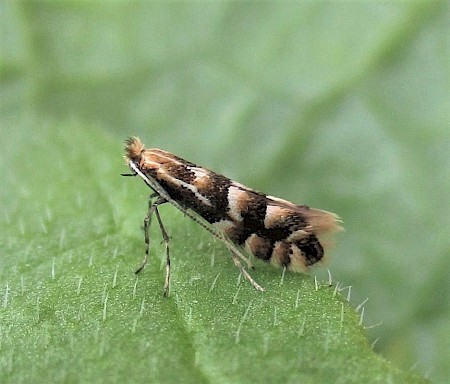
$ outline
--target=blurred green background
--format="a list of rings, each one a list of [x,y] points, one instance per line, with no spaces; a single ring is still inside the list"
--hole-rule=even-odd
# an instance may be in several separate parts
[[[52,170],[35,169],[33,147],[52,142],[53,137],[77,138],[79,125],[88,127],[94,144],[102,136],[117,144],[117,164],[99,162],[97,170],[120,173],[126,170],[120,159],[123,140],[130,135],[139,135],[148,146],[161,147],[267,193],[338,213],[344,219],[346,231],[339,236],[329,266],[333,279],[351,288],[351,301],[356,306],[366,300],[364,322],[377,351],[403,369],[412,369],[438,383],[450,378],[450,298],[450,54],[449,2],[304,2],[168,2],[0,2],[1,158],[2,178],[16,189],[1,188],[2,220],[8,221],[20,207],[15,196],[26,196],[31,205],[48,199],[48,191],[28,196],[14,168],[37,174]],[[116,188],[137,188],[136,184],[118,178]],[[79,148],[67,146],[63,153],[76,160]],[[24,144],[30,145],[30,156],[14,156]],[[71,169],[65,174],[76,185],[76,175],[84,170]],[[129,205],[143,210],[142,195]],[[327,279],[327,270],[316,270],[320,279]],[[53,126],[45,137],[39,126]],[[94,145],[88,150],[102,152],[102,148]],[[7,247],[9,239],[3,238],[1,247]]]

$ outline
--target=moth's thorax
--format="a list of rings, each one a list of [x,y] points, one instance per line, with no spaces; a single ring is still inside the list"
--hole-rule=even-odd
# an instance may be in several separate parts
[[[163,181],[175,187],[183,188],[187,188],[191,190],[202,191],[206,191],[211,188],[212,179],[209,171],[174,155],[168,152],[158,149],[147,149],[142,152],[139,162],[139,167],[143,173],[147,174],[158,180]]]
[[[142,167],[157,168],[161,166],[165,166],[176,163],[181,163],[176,159],[175,159],[173,155],[165,151],[158,149],[155,148],[151,149],[146,149],[141,152],[140,159],[140,164]]]
[[[156,172],[160,169],[168,168],[174,161],[173,159],[165,155],[164,151],[157,149],[146,149],[141,152],[138,162],[139,167],[144,173],[150,171]]]

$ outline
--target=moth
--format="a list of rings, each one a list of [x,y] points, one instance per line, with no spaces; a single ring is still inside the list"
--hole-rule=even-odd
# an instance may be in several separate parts
[[[339,218],[336,214],[302,205],[297,205],[289,201],[262,193],[247,187],[224,176],[185,160],[169,152],[159,149],[146,149],[138,137],[130,137],[126,142],[124,158],[131,172],[122,176],[139,176],[153,192],[150,196],[148,211],[144,219],[145,256],[141,265],[135,273],[141,272],[147,263],[150,249],[149,230],[152,218],[156,216],[165,246],[166,270],[163,293],[165,297],[169,294],[170,270],[169,237],[162,221],[158,208],[165,203],[171,204],[223,242],[229,250],[233,261],[243,275],[257,291],[265,291],[250,275],[241,262],[251,268],[252,264],[245,251],[257,259],[297,272],[304,272],[324,258],[325,237],[341,229]]]

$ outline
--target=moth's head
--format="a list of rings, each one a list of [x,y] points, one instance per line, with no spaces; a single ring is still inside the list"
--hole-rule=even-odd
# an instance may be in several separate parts
[[[140,162],[142,153],[145,149],[144,145],[138,137],[129,137],[125,142],[126,145],[124,149],[125,153],[124,158],[125,159],[127,164],[131,161],[138,163]]]

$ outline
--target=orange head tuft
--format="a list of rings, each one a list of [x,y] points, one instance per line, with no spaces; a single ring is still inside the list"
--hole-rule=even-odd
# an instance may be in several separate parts
[[[130,137],[125,141],[126,145],[124,149],[125,153],[124,157],[127,162],[131,160],[139,162],[141,155],[141,154],[144,149],[144,145],[138,137]]]

